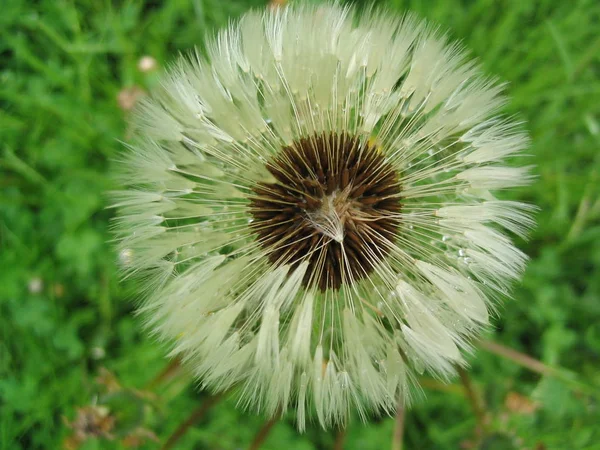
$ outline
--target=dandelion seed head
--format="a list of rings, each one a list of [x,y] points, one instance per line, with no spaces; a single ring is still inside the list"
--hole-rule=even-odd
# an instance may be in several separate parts
[[[452,376],[472,341],[489,322],[495,299],[505,294],[524,269],[527,257],[511,243],[510,233],[524,238],[533,224],[531,205],[495,198],[495,191],[531,183],[530,167],[512,167],[505,162],[522,151],[529,141],[519,124],[499,113],[506,101],[500,83],[484,75],[459,46],[413,15],[397,17],[384,11],[359,12],[337,4],[314,6],[301,4],[249,13],[219,33],[207,46],[208,56],[181,57],[163,78],[161,86],[137,105],[134,122],[137,137],[122,158],[120,178],[125,188],[114,194],[115,228],[125,275],[143,279],[143,302],[140,307],[149,329],[171,345],[172,351],[191,368],[203,387],[216,391],[237,389],[240,404],[271,415],[294,408],[300,430],[312,416],[323,426],[345,425],[353,411],[364,420],[374,413],[392,413],[400,400],[408,405],[416,374],[427,372],[444,380]]]
[[[250,205],[250,213],[254,219],[251,226],[259,237],[258,241],[274,265],[290,265],[292,269],[307,260],[313,269],[305,274],[304,285],[309,288],[315,284],[321,291],[340,288],[342,284],[349,285],[369,275],[377,264],[387,256],[398,231],[399,213],[401,209],[398,175],[377,148],[345,135],[325,134],[302,139],[283,149],[267,166],[276,181],[272,183],[257,183]]]

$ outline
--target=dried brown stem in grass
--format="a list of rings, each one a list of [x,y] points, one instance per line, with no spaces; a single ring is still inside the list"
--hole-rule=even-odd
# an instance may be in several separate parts
[[[333,448],[335,450],[343,450],[346,436],[346,428],[341,428],[337,431],[336,436]]]
[[[190,415],[175,431],[168,439],[161,449],[166,450],[173,448],[182,436],[184,436],[188,429],[204,417],[207,411],[222,399],[223,395],[219,393],[219,395],[209,397],[195,410]]]
[[[279,413],[272,418],[267,421],[261,428],[256,435],[254,439],[248,448],[248,450],[255,450],[259,449],[262,444],[267,438],[272,428],[277,422],[279,419]]]
[[[477,436],[482,436],[485,432],[487,428],[486,414],[482,399],[476,390],[469,375],[465,369],[460,366],[455,366],[462,382],[466,396],[476,417],[477,425],[476,432]]]
[[[534,358],[526,354],[500,344],[490,341],[479,341],[478,346],[494,354],[507,359],[532,371],[544,376],[549,376],[560,380],[565,383],[570,385],[579,392],[588,394],[600,399],[600,387],[589,383],[582,379],[576,374],[565,369],[549,366]]]
[[[532,371],[544,375],[555,376],[559,375],[559,371],[526,354],[494,342],[485,340],[479,342],[480,347],[490,352],[510,360]]]
[[[283,6],[285,6],[287,2],[287,0],[271,0],[269,4],[270,7],[273,8]]]
[[[166,380],[171,378],[180,370],[181,366],[181,362],[179,358],[173,358],[166,367],[149,382],[148,382],[144,388],[144,390],[152,390]]]
[[[422,388],[451,394],[463,396],[464,394],[464,389],[458,384],[448,384],[442,381],[436,379],[425,377],[419,377],[419,384]]]

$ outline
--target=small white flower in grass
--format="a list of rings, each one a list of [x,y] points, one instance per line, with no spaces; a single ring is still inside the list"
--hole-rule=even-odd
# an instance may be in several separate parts
[[[158,64],[156,60],[151,56],[146,55],[146,56],[141,57],[138,62],[138,68],[141,72],[145,73],[153,71],[157,68]]]
[[[506,166],[505,159],[519,154],[529,142],[517,123],[498,114],[505,101],[499,84],[481,75],[479,67],[435,28],[408,15],[398,19],[384,11],[362,14],[338,5],[314,6],[301,5],[250,13],[218,34],[208,46],[208,57],[180,58],[151,97],[144,99],[137,113],[137,141],[124,156],[122,180],[127,188],[116,194],[116,226],[126,273],[143,277],[146,297],[142,309],[150,327],[193,369],[204,387],[217,391],[238,387],[241,404],[272,414],[295,408],[300,429],[312,412],[323,427],[344,424],[353,410],[363,418],[374,412],[393,412],[399,401],[408,402],[415,371],[447,378],[464,362],[461,353],[488,322],[492,303],[522,272],[526,259],[504,232],[523,236],[532,225],[532,206],[498,199],[490,191],[529,183],[528,168]]]

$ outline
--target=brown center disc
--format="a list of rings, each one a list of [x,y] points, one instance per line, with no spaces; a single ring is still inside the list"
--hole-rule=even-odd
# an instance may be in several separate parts
[[[351,284],[369,275],[377,264],[388,255],[398,233],[401,206],[398,174],[377,148],[354,137],[341,134],[323,134],[301,139],[282,149],[274,159],[267,164],[267,168],[277,181],[273,183],[258,183],[253,189],[249,211],[253,218],[251,226],[258,236],[258,242],[273,265],[290,264],[293,268],[305,261],[310,262],[303,283],[307,287],[316,286],[322,291],[329,289],[338,290],[342,284]]]

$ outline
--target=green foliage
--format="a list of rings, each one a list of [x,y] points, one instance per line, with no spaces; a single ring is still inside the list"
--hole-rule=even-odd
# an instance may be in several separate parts
[[[156,83],[159,71],[142,72],[138,67],[139,58],[150,54],[162,68],[180,51],[203,45],[203,36],[251,7],[264,7],[262,0],[123,1],[3,0],[0,19],[0,449],[58,449],[72,432],[64,421],[73,422],[78,408],[92,404],[96,398],[118,411],[129,430],[143,424],[164,440],[198,405],[202,397],[189,380],[167,383],[152,398],[130,393],[145,386],[165,366],[165,349],[141,331],[141,320],[132,314],[133,300],[119,281],[108,229],[113,212],[105,209],[104,193],[113,187],[107,173],[127,137],[126,112],[119,108],[118,95],[135,93],[134,86],[146,90]],[[377,2],[399,12],[410,9],[441,24],[453,38],[459,38],[481,59],[486,70],[509,82],[508,90],[513,99],[506,112],[523,118],[533,138],[529,160],[537,166],[538,181],[516,197],[540,205],[539,224],[530,241],[519,244],[533,258],[522,283],[502,309],[493,339],[569,372],[558,378],[542,377],[481,349],[472,359],[474,383],[485,399],[492,431],[480,445],[480,449],[599,449],[600,327],[600,4],[594,0],[473,0],[384,0]],[[406,417],[405,446],[409,449],[442,449],[469,448],[476,422],[459,385],[444,387],[431,382],[425,397],[419,397]],[[236,410],[230,398],[214,407],[180,442],[178,448],[234,449],[246,447],[262,424],[262,419]],[[276,424],[263,449],[332,448],[334,436],[315,427],[298,436],[290,420]],[[364,426],[355,420],[346,437],[346,449],[389,449],[394,419],[382,418]],[[109,399],[95,380],[101,366],[114,372],[127,393]],[[122,448],[118,440],[88,440],[82,449]],[[144,447],[155,448],[157,444],[149,438]]]

